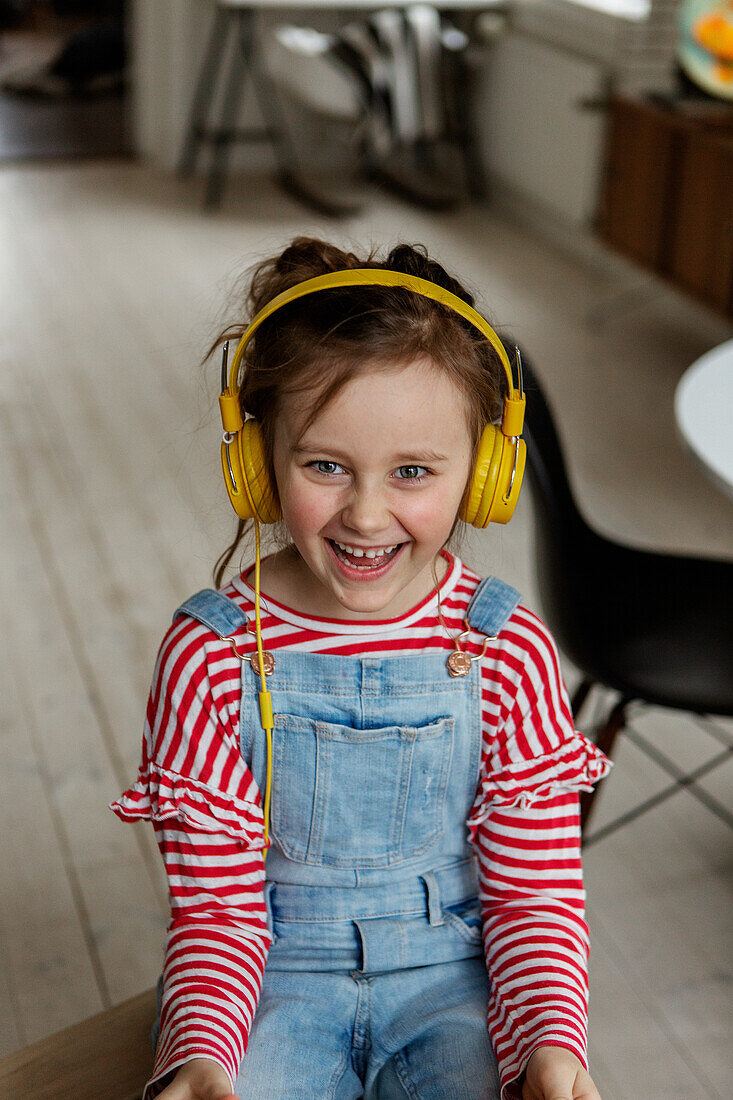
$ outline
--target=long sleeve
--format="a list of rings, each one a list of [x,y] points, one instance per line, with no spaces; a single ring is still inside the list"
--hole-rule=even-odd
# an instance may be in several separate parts
[[[155,1096],[170,1073],[192,1057],[207,1057],[219,1063],[234,1083],[260,995],[264,967],[271,942],[264,901],[264,833],[260,794],[238,750],[238,707],[240,695],[240,666],[229,649],[199,624],[187,619],[173,624],[160,649],[147,709],[139,780],[111,806],[121,820],[152,820],[167,873],[171,907],[164,964],[161,1027],[153,1074],[145,1093],[145,1100]]]
[[[479,854],[479,885],[482,911],[485,954],[491,985],[488,1025],[499,1064],[504,1100],[515,1095],[511,1087],[538,1045],[566,1046],[586,1064],[588,986],[587,982],[588,940],[578,842],[578,795],[570,793],[541,802],[529,809],[494,810],[478,827],[475,843]]]
[[[584,914],[584,894],[581,865],[578,791],[587,790],[609,770],[610,762],[574,728],[554,643],[538,618],[520,607],[484,673],[484,746],[479,789],[467,826],[478,857],[485,955],[491,986],[488,1025],[500,1069],[503,1100],[519,1097],[517,1082],[532,1052],[540,1045],[563,1046],[575,1053],[586,1066],[589,939]]]

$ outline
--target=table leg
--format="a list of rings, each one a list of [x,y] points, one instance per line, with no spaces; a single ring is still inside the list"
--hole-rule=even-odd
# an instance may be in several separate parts
[[[204,204],[209,209],[220,206],[224,188],[224,184],[231,146],[236,137],[236,124],[243,97],[246,77],[253,75],[247,70],[247,50],[235,50],[232,57],[223,97],[218,128],[213,132],[212,139],[214,148],[207,180]],[[237,13],[238,28],[241,42],[246,36],[252,37],[252,10],[246,9]]]

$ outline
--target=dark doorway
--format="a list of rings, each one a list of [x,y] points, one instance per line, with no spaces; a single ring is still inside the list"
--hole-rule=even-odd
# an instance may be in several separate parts
[[[126,12],[124,0],[0,0],[0,161],[23,161],[48,158],[88,158],[127,155],[131,152],[128,116]]]

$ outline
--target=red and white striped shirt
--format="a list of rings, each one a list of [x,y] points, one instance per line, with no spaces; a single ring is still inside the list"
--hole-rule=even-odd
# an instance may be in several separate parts
[[[193,1057],[208,1057],[219,1063],[234,1082],[245,1051],[271,941],[264,902],[263,817],[260,792],[242,757],[239,744],[241,665],[230,646],[197,621],[185,616],[174,621],[161,644],[149,698],[138,781],[111,807],[123,821],[152,820],[168,874],[171,908],[164,972],[164,1002],[154,1072],[145,1097],[156,1095],[156,1082]],[[467,825],[477,853],[485,954],[491,986],[487,1023],[499,1064],[504,1099],[517,1095],[512,1087],[534,1049],[544,1044],[568,1047],[586,1064],[587,974],[588,941],[579,847],[578,791],[589,789],[611,766],[602,754],[574,729],[554,643],[539,618],[520,604],[480,665],[482,678],[482,761],[476,798]],[[396,651],[452,650],[480,577],[445,550],[448,570],[439,588],[444,624],[440,622],[436,590],[405,615],[389,620],[334,620],[303,615],[261,594],[263,642],[269,650],[290,648],[328,654],[394,656]],[[252,616],[254,592],[242,574],[222,591]],[[463,646],[471,655],[480,655],[485,636],[473,631]],[[252,652],[255,639],[243,630],[236,637],[240,651]]]

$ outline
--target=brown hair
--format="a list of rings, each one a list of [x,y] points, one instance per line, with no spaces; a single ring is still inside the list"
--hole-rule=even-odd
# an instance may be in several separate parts
[[[273,463],[273,441],[281,397],[285,394],[304,393],[308,415],[303,431],[348,382],[367,365],[380,364],[390,369],[424,356],[445,372],[465,394],[474,459],[484,425],[501,420],[504,374],[496,351],[476,328],[450,308],[405,289],[370,285],[320,291],[283,306],[264,322],[248,344],[241,367],[239,381],[241,414],[254,416],[260,424],[271,483],[276,486]],[[257,264],[250,278],[245,314],[251,318],[279,293],[302,281],[321,274],[358,267],[394,270],[433,281],[473,305],[472,295],[429,256],[424,246],[399,244],[381,261],[371,251],[365,259],[318,239],[298,237],[279,255]],[[233,542],[216,563],[214,578],[217,588],[222,582],[223,574],[250,525],[240,519]],[[246,330],[247,322],[231,324],[218,336],[209,354],[225,339],[237,342]],[[284,523],[275,532],[277,543],[287,545]]]

